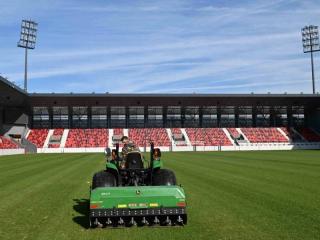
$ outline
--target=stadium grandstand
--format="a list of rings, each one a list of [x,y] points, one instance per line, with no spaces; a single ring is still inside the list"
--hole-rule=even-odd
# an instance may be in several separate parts
[[[122,136],[128,136],[143,150],[148,151],[149,142],[153,142],[164,151],[198,151],[231,150],[257,150],[316,149],[320,148],[320,95],[316,94],[119,94],[33,93],[28,93],[4,78],[0,77],[0,154],[35,152],[102,152],[106,146],[111,147],[118,143]]]

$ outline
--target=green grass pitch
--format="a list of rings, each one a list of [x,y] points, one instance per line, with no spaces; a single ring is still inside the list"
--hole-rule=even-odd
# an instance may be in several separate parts
[[[320,239],[320,151],[263,151],[259,152],[214,152],[162,153],[165,167],[174,170],[180,183],[184,186],[187,196],[189,223],[184,227],[169,227],[161,228],[139,227],[115,229],[87,229],[87,200],[89,196],[89,187],[93,173],[104,168],[104,154],[47,154],[10,156],[0,157],[0,239],[38,240],[53,239],[96,239],[141,240],[198,239]]]

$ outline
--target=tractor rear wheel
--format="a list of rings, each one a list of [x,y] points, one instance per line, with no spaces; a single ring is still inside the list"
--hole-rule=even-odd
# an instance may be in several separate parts
[[[152,176],[152,185],[157,186],[169,186],[176,185],[176,178],[174,172],[170,170],[166,169],[159,169],[155,171]]]
[[[102,171],[95,173],[93,177],[92,184],[92,189],[94,189],[98,187],[113,187],[117,185],[115,176],[111,173],[106,171]]]

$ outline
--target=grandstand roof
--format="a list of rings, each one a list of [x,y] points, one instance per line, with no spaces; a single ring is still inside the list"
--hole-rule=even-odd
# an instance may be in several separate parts
[[[99,105],[104,106],[177,106],[209,106],[220,105],[229,106],[264,105],[276,106],[274,105],[305,105],[319,107],[320,105],[320,95],[304,94],[107,94],[93,94],[72,94],[38,94],[30,94],[31,105],[44,105],[48,106],[53,105],[72,105],[95,106]]]
[[[320,94],[306,94],[234,94],[199,94],[195,93],[187,94],[171,94],[159,93],[153,94],[149,93],[139,94],[92,93],[27,93],[23,90],[14,84],[0,76],[0,95],[1,93],[0,103],[5,105],[16,100],[16,105],[29,103],[32,106],[59,106],[63,105],[104,106],[160,106],[174,106],[178,105],[185,106],[203,106],[222,105],[226,106],[267,105],[273,106],[278,105],[306,105],[314,107],[320,107]]]
[[[26,101],[28,97],[27,93],[19,87],[12,83],[6,79],[0,76],[0,106],[22,106],[26,104]]]

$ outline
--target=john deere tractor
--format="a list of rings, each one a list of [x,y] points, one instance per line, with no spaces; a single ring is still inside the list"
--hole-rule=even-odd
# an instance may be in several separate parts
[[[91,228],[100,227],[136,226],[150,225],[170,226],[179,225],[181,226],[187,224],[186,201],[185,194],[183,188],[177,185],[176,178],[174,172],[170,170],[162,168],[161,155],[161,151],[151,143],[150,157],[150,161],[145,161],[143,156],[138,149],[130,151],[123,155],[119,154],[119,145],[113,150],[108,149],[107,156],[106,169],[94,174],[90,191],[90,209],[89,220]]]

